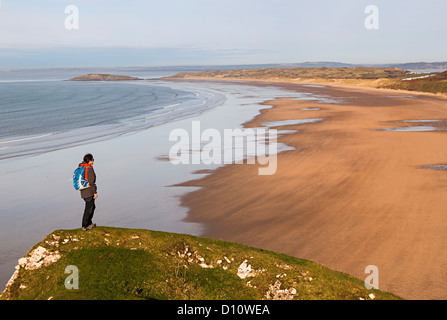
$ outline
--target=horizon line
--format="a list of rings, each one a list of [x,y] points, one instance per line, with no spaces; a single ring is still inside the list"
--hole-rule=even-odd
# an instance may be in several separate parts
[[[18,67],[6,68],[0,68],[0,71],[4,72],[11,71],[43,70],[72,69],[70,70],[89,69],[95,68],[96,69],[129,69],[144,68],[148,71],[152,69],[161,70],[159,69],[169,70],[169,68],[184,68],[201,67],[199,68],[208,67],[229,67],[236,66],[234,67],[249,66],[262,66],[267,65],[290,66],[304,64],[322,64],[326,63],[337,64],[342,64],[349,65],[353,67],[364,66],[383,66],[413,64],[447,64],[447,60],[445,61],[416,61],[381,63],[354,63],[335,61],[315,61],[293,62],[273,62],[246,64],[242,63],[238,64],[183,64],[161,65],[126,65],[104,66],[51,66],[43,66],[16,68]]]

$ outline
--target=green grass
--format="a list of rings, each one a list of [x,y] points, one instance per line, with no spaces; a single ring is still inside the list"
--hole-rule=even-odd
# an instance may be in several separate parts
[[[419,79],[416,78],[411,80],[393,80],[382,86],[384,88],[405,90],[422,92],[435,93],[435,94],[440,93],[444,94],[447,93],[447,71],[425,78]]]
[[[148,230],[105,227],[98,227],[90,231],[72,230],[55,230],[29,251],[41,246],[50,251],[59,251],[62,257],[51,265],[35,270],[20,268],[18,276],[10,287],[0,297],[2,299],[121,299],[150,299],[253,300],[266,299],[266,293],[277,280],[281,283],[280,289],[297,289],[293,299],[370,299],[369,295],[373,293],[376,299],[400,299],[395,295],[374,289],[368,290],[364,287],[364,282],[347,274],[335,271],[313,262],[278,253],[254,248],[235,243],[179,234],[152,231]],[[79,271],[79,289],[66,289],[64,283],[69,274],[63,273],[67,265],[75,265]],[[242,279],[237,274],[238,268],[245,259],[258,274]],[[201,263],[206,264],[208,268],[201,267]]]

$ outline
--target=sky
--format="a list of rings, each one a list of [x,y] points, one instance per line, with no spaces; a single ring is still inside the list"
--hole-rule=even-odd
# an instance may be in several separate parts
[[[441,0],[208,0],[0,0],[0,68],[61,67],[83,67],[212,65],[282,63],[295,63],[309,61],[331,61],[365,64],[447,61],[447,44],[445,33],[447,29],[447,1]],[[369,5],[374,5],[377,11],[364,12]],[[368,27],[374,23],[375,29],[365,27],[365,21],[369,21]],[[77,12],[65,11],[74,6]]]

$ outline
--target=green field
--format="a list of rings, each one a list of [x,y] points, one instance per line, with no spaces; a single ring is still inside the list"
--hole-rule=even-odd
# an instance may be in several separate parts
[[[214,240],[187,235],[136,229],[127,229],[107,227],[98,227],[90,231],[72,230],[57,230],[51,233],[33,247],[24,257],[28,257],[39,246],[52,253],[56,252],[61,256],[57,261],[34,270],[27,270],[24,266],[20,267],[16,280],[1,294],[0,299],[36,299],[40,300],[57,299],[158,299],[164,300],[175,299],[225,300],[298,299],[348,299],[352,300],[391,299],[400,299],[395,295],[373,289],[366,289],[363,281],[347,274],[335,271],[313,262],[274,252],[262,250],[231,242]],[[65,274],[65,268],[70,265],[76,267],[78,272],[78,288],[66,289],[65,281],[74,286],[75,281],[68,277],[75,276],[71,271]]]

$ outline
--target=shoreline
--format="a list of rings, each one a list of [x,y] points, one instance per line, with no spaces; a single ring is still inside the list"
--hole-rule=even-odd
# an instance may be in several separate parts
[[[225,98],[215,92],[204,90],[199,91],[194,88],[190,88],[186,98],[178,98],[182,93],[181,89],[167,87],[167,83],[162,81],[138,81],[133,82],[129,81],[102,81],[107,85],[111,84],[118,90],[120,85],[129,86],[137,96],[140,101],[147,97],[141,96],[144,90],[151,92],[157,97],[154,101],[148,101],[154,105],[149,109],[140,108],[140,113],[130,112],[122,114],[120,118],[114,117],[103,119],[96,114],[92,115],[94,125],[90,124],[86,125],[77,121],[75,125],[65,129],[57,126],[48,126],[32,127],[30,132],[26,134],[5,135],[0,138],[0,161],[37,155],[66,148],[80,146],[94,142],[105,141],[123,136],[140,132],[147,129],[168,123],[196,116],[224,103]],[[54,114],[62,114],[61,110],[57,110]],[[123,109],[115,112],[123,113]],[[122,92],[124,96],[128,92]],[[150,89],[145,89],[145,85]],[[75,90],[75,86],[70,89]],[[89,84],[85,87],[90,88]],[[159,100],[158,93],[161,96]]]
[[[182,205],[189,209],[185,221],[199,223],[205,227],[202,236],[238,242],[311,260],[363,279],[368,275],[363,272],[368,265],[376,265],[380,272],[380,289],[397,294],[408,299],[446,299],[447,280],[442,278],[442,267],[447,261],[444,254],[447,242],[442,236],[447,227],[443,210],[446,206],[443,186],[445,179],[439,170],[421,170],[420,166],[446,162],[447,154],[442,147],[447,141],[447,136],[441,132],[388,132],[380,129],[396,126],[392,121],[423,119],[447,119],[447,108],[444,97],[428,93],[408,92],[410,96],[402,96],[402,90],[336,87],[327,85],[321,88],[307,87],[306,91],[336,99],[332,103],[303,100],[289,100],[285,96],[262,103],[274,107],[264,109],[253,119],[245,123],[243,127],[256,127],[267,121],[287,120],[302,118],[325,118],[318,123],[282,126],[277,129],[297,129],[298,133],[281,136],[277,140],[295,148],[278,154],[278,170],[275,175],[266,177],[257,176],[257,166],[239,165],[227,165],[216,169],[208,176],[180,184],[200,188],[182,196]],[[278,86],[290,88],[302,84],[259,82],[259,86]],[[300,110],[308,107],[321,110]]]
[[[343,84],[337,83],[333,81],[315,81],[314,79],[299,81],[290,81],[270,79],[269,80],[249,79],[225,78],[220,79],[216,78],[196,77],[198,78],[160,78],[167,81],[200,81],[229,83],[233,82],[235,83],[260,84],[258,85],[266,84],[270,84],[280,86],[285,85],[320,86],[346,89],[355,90],[355,89],[364,90],[380,91],[394,93],[403,93],[409,95],[426,95],[436,97],[447,100],[447,94],[437,93],[437,94],[428,92],[418,91],[414,91],[399,89],[379,88],[371,86],[353,85]]]

